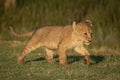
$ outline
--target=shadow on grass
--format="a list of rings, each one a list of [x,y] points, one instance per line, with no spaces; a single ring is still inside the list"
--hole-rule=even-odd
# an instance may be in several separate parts
[[[99,56],[92,55],[91,58],[95,63],[96,64],[97,64],[103,61],[104,60],[105,60],[104,56],[101,55]]]
[[[75,62],[77,62],[81,60],[84,60],[84,56],[70,55],[71,56],[67,56],[67,60],[69,64],[71,64]],[[101,62],[105,59],[104,56],[99,56],[91,55],[90,57],[92,61],[94,61],[93,65],[94,64],[97,64]],[[28,60],[24,63],[28,63],[31,62],[42,61],[46,59],[43,57],[39,57],[41,58],[37,58],[32,60]],[[58,56],[57,55],[54,57],[57,62],[59,62]]]
[[[97,64],[101,62],[105,59],[104,56],[99,56],[91,55],[90,57],[92,61],[91,64]],[[83,61],[84,60],[84,56],[68,56],[68,58],[69,62],[67,63],[71,64],[75,62],[77,62],[81,60]]]
[[[42,61],[46,59],[43,57],[39,57],[41,58],[38,58],[30,60],[25,61],[25,63],[34,62],[38,61]]]

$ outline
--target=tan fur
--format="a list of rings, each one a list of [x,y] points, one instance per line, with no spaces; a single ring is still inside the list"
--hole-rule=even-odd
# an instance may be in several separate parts
[[[45,47],[46,49],[46,58],[49,63],[54,63],[53,57],[54,55],[54,51],[57,51],[59,56],[59,63],[63,65],[66,65],[67,64],[66,51],[68,49],[74,48],[74,50],[80,54],[84,55],[85,57],[85,63],[88,64],[89,64],[89,55],[90,55],[86,48],[85,49],[84,44],[89,43],[91,42],[92,36],[91,23],[89,20],[85,20],[87,21],[81,22],[77,24],[74,21],[72,25],[60,26],[46,26],[42,28],[37,29],[30,40],[29,41],[26,45],[22,52],[19,56],[18,59],[18,63],[21,64],[23,63],[24,59],[25,56],[33,50],[35,50],[37,48],[41,47]]]

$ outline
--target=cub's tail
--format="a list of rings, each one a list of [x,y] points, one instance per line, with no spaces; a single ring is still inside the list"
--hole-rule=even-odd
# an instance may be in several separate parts
[[[34,31],[24,33],[20,34],[16,33],[11,26],[9,28],[11,32],[14,36],[21,37],[29,37],[33,35]]]

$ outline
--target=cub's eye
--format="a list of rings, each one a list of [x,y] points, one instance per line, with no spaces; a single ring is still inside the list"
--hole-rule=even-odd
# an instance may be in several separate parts
[[[84,35],[87,35],[87,33],[84,33]]]

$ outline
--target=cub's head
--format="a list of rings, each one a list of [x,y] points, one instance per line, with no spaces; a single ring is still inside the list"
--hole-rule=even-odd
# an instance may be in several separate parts
[[[73,21],[73,25],[72,23],[74,33],[78,41],[79,40],[81,41],[85,44],[89,44],[92,40],[92,31],[91,27],[92,29],[92,24],[90,20],[86,20],[86,21],[81,22],[77,24],[74,22]]]

